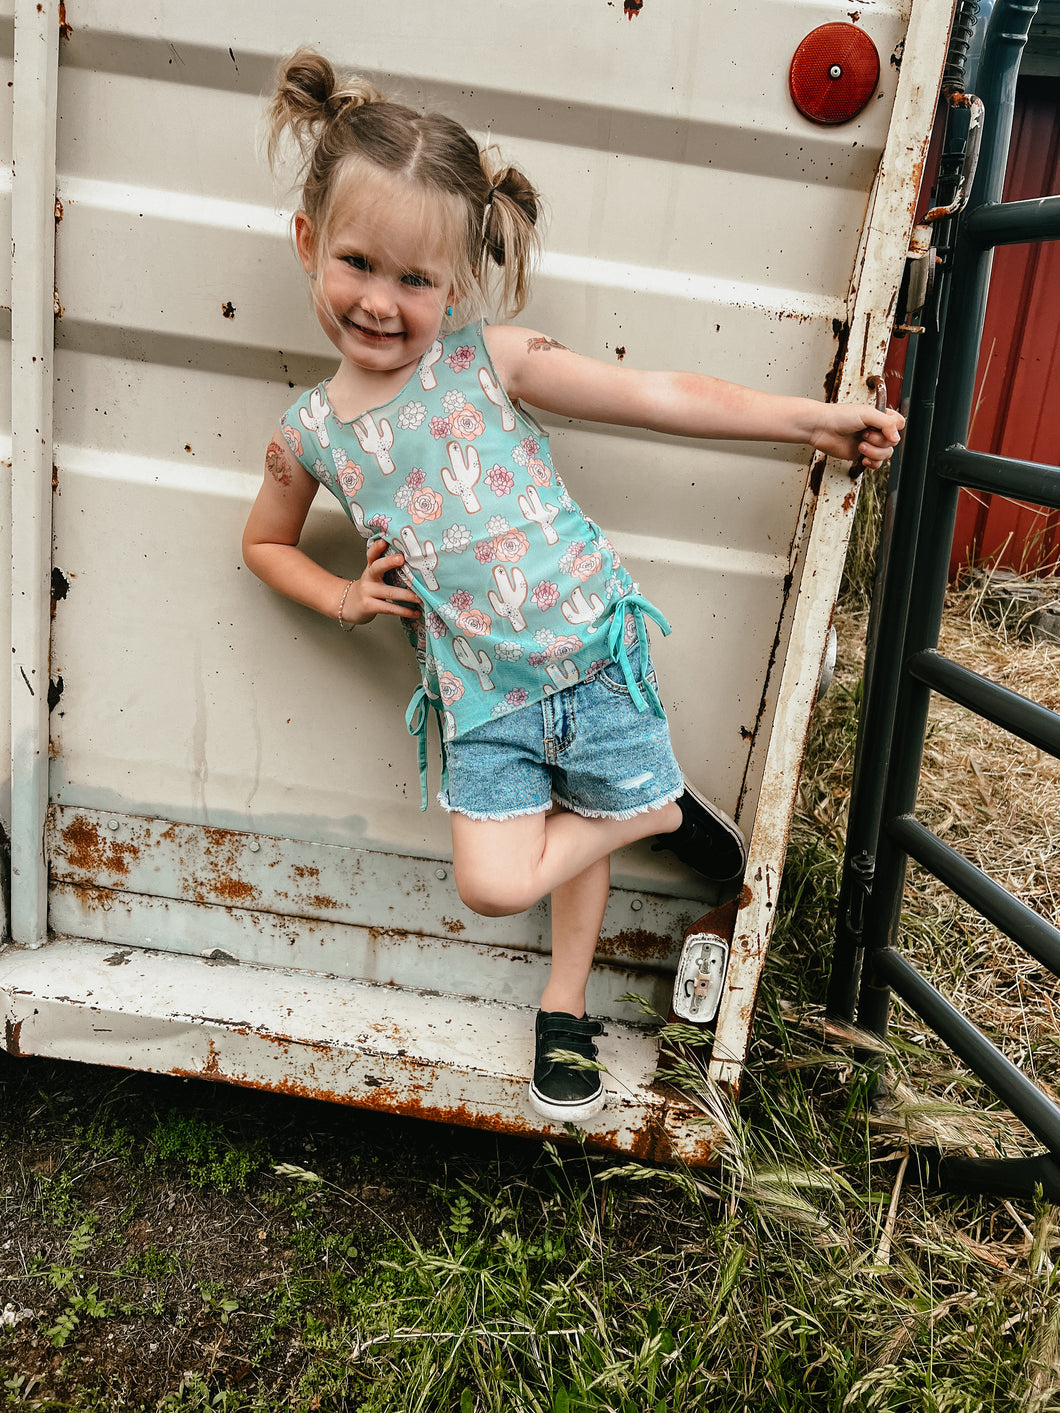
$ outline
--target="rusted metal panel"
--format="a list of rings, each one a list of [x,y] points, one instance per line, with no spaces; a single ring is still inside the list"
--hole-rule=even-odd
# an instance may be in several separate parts
[[[258,148],[261,101],[278,55],[309,41],[415,103],[441,107],[491,139],[544,190],[553,212],[547,254],[527,321],[594,355],[642,366],[696,367],[782,392],[865,396],[895,291],[941,58],[946,5],[920,0],[855,11],[760,0],[738,7],[680,0],[663,11],[542,1],[531,27],[517,0],[451,0],[443,22],[424,0],[393,8],[321,0],[310,16],[271,0],[256,9],[254,35],[208,0],[81,0],[60,44],[55,422],[54,566],[63,587],[51,627],[51,830],[23,894],[52,871],[51,928],[90,940],[47,945],[35,970],[20,951],[0,953],[0,982],[15,1042],[79,1057],[196,1072],[518,1130],[533,1007],[546,957],[543,910],[520,919],[473,919],[454,898],[445,815],[420,816],[414,757],[400,724],[414,674],[395,624],[350,637],[250,581],[237,546],[269,429],[298,390],[329,372],[332,353],[311,316]],[[632,431],[557,424],[556,448],[566,478],[676,629],[655,651],[679,755],[690,777],[754,832],[715,1054],[720,1078],[736,1083],[776,900],[796,781],[855,495],[844,473],[791,448],[699,445]],[[685,1112],[645,1086],[652,1044],[627,1026],[626,989],[662,1004],[684,927],[710,901],[697,877],[643,845],[618,856],[592,1004],[639,1059],[637,1118],[619,1106],[600,1120],[599,1141],[645,1154],[712,1152]],[[855,123],[825,130],[802,119],[787,97],[786,65],[808,28],[827,19],[863,25],[885,58],[878,95]],[[385,1085],[358,1078],[348,1036],[331,1055],[335,997],[370,994],[390,1027],[424,1025],[422,1064],[391,1064]],[[193,1020],[150,980],[179,975],[194,989],[215,977],[259,1007],[249,1027],[236,1014]],[[338,571],[357,573],[359,552],[337,507],[317,507],[305,547]],[[293,974],[308,989],[312,1030],[285,1038],[272,1011]],[[492,1057],[478,1067],[433,1031],[427,991]],[[49,979],[63,958],[93,974],[94,1000]],[[118,941],[124,961],[100,968],[94,948]],[[85,1018],[95,1004],[114,1022],[96,1033]]]
[[[4,373],[0,381],[0,473],[7,480],[11,462],[11,274],[7,262],[0,262],[0,347]],[[0,248],[10,249],[11,211],[12,104],[0,103]],[[10,713],[6,706],[0,709],[0,827],[9,839],[11,823]],[[13,78],[13,0],[3,0],[0,4],[0,91],[11,93]],[[11,598],[11,530],[9,514],[0,515],[0,602],[9,603]],[[0,612],[0,655],[5,663],[11,660],[11,616]],[[0,904],[6,901],[6,879],[0,889]]]
[[[989,298],[977,374],[976,398],[967,443],[974,449],[1050,464],[1060,460],[1060,400],[1055,393],[1060,374],[1060,249],[1054,241],[1036,245],[1003,247],[994,251]],[[951,578],[969,565],[982,562],[1024,573],[1055,571],[1060,560],[1060,512],[998,496],[962,491],[950,565]],[[1003,200],[1014,201],[1060,194],[1060,78],[1039,77],[1019,80]],[[1034,318],[1024,317],[1033,308]]]
[[[115,1066],[219,1080],[444,1122],[468,1124],[506,1133],[564,1138],[564,1127],[543,1122],[529,1107],[526,1078],[532,1066],[532,1037],[524,1008],[468,999],[456,1010],[451,998],[406,988],[395,1011],[392,989],[286,969],[227,968],[198,959],[83,942],[56,941],[39,950],[9,948],[4,955],[3,1015],[8,1052],[23,1055],[48,1054]],[[701,1164],[714,1160],[721,1135],[699,1109],[653,1081],[658,1058],[656,1044],[642,1029],[612,1021],[599,1042],[609,1106],[588,1137],[592,1146],[653,1158]]]

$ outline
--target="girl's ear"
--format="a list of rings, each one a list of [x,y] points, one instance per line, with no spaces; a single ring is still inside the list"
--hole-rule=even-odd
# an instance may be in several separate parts
[[[300,210],[296,214],[294,220],[295,238],[298,255],[303,267],[307,273],[311,272],[315,265],[315,256],[312,225],[308,216],[305,212]]]

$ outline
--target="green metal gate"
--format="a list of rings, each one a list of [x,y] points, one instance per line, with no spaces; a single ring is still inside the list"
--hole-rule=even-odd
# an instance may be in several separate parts
[[[906,367],[907,441],[894,466],[869,633],[864,692],[828,1006],[830,1013],[885,1036],[892,990],[897,993],[1021,1120],[1045,1149],[1029,1159],[941,1157],[934,1176],[947,1186],[1024,1195],[1040,1184],[1048,1199],[1060,1202],[1060,1109],[988,1039],[899,951],[901,906],[908,860],[915,860],[1053,973],[1060,976],[1060,931],[924,826],[915,813],[930,699],[936,692],[1055,757],[1060,757],[1060,715],[940,655],[938,644],[958,495],[962,486],[1060,509],[1060,468],[970,451],[965,448],[994,247],[1060,238],[1060,196],[1010,203],[1001,202],[1019,62],[1037,3],[960,4],[944,94],[950,107],[934,205],[921,232],[918,268],[938,270],[932,287],[908,298],[905,325],[917,326]]]

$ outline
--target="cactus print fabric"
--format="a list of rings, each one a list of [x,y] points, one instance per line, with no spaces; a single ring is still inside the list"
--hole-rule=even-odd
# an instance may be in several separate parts
[[[645,612],[669,631],[661,615],[642,599],[607,538],[570,497],[551,461],[547,433],[510,402],[497,378],[478,322],[436,340],[399,396],[346,424],[331,411],[325,381],[302,396],[281,419],[281,430],[302,466],[334,494],[364,539],[381,538],[405,557],[403,581],[419,595],[425,609],[419,619],[409,622],[423,681],[409,708],[409,730],[420,736],[421,774],[425,759],[426,705],[436,709],[443,741],[591,677],[613,660],[624,666],[637,707],[662,713],[656,697],[627,670],[626,644],[639,638],[646,648]]]

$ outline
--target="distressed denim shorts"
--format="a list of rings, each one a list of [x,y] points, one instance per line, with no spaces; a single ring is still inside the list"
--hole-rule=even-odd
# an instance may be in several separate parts
[[[663,806],[682,794],[683,775],[674,757],[666,718],[636,708],[620,667],[613,662],[589,679],[468,731],[447,744],[448,789],[437,796],[442,807],[473,819],[498,821],[548,811],[555,803],[584,816],[623,819]],[[639,672],[638,650],[628,653],[634,674]],[[649,680],[655,685],[655,675],[648,659]]]

